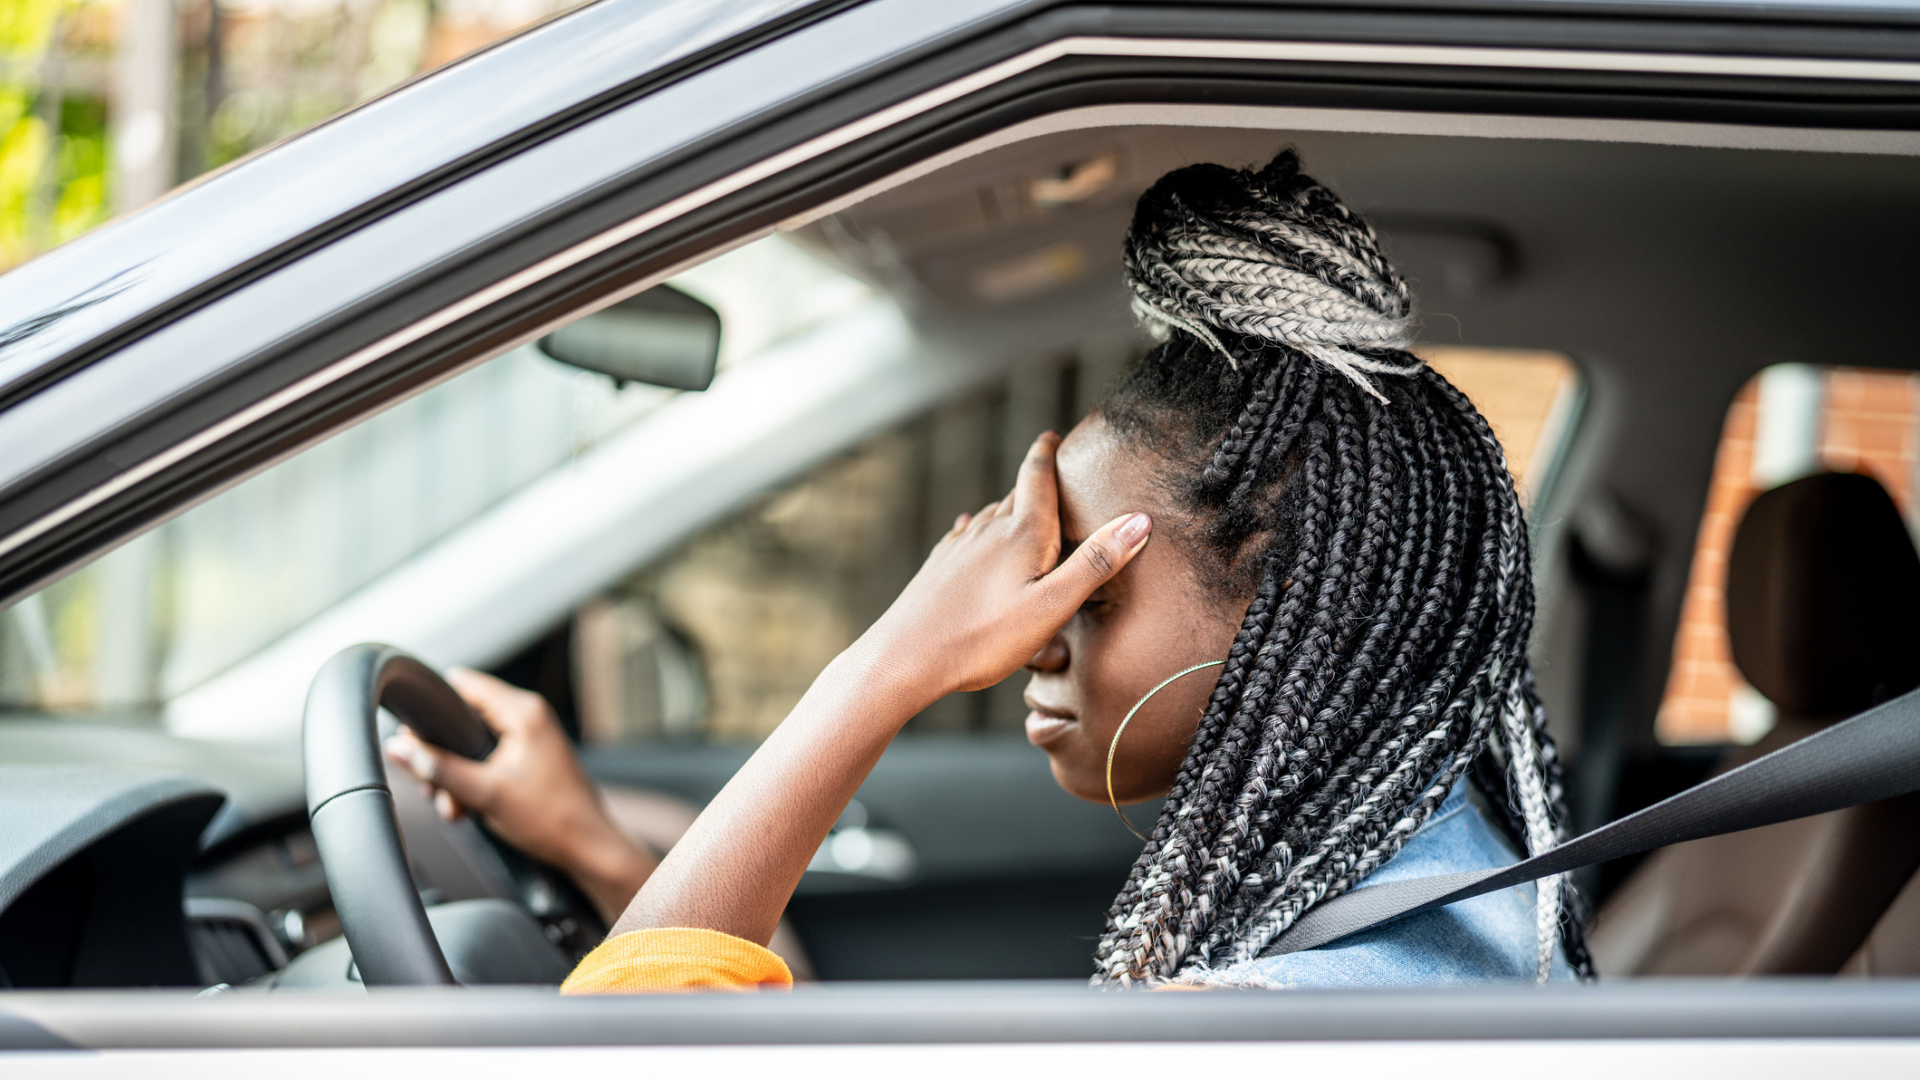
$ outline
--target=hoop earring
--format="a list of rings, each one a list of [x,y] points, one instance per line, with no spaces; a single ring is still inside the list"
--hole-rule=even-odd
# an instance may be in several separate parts
[[[1194,665],[1166,678],[1154,687],[1131,708],[1116,731],[1110,746],[1106,762],[1106,783],[1110,804],[1124,826],[1143,843],[1148,841],[1149,837],[1139,832],[1118,806],[1113,787],[1112,771],[1119,741],[1131,720],[1150,699],[1163,689],[1184,676],[1206,668],[1223,665],[1226,660],[1215,660]]]

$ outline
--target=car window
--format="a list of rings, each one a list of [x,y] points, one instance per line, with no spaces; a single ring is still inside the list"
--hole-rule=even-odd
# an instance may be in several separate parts
[[[556,363],[528,344],[460,375],[250,478],[0,613],[0,708],[78,713],[147,712],[206,683],[462,529],[505,498],[582,460],[610,437],[646,422],[676,392],[612,380]],[[720,257],[679,277],[674,284],[714,305],[723,317],[720,368],[745,367],[781,341],[875,301],[870,290],[776,237]]]
[[[1044,429],[1067,430],[1105,394],[1133,354],[1124,339],[1069,355],[1037,358],[990,385],[865,442],[793,483],[759,498],[671,553],[636,571],[578,610],[569,629],[580,728],[588,742],[758,740],[780,722],[827,663],[883,612],[957,514],[976,509],[1009,490],[1026,447]],[[1559,456],[1578,395],[1577,369],[1560,353],[1458,348],[1425,349],[1426,358],[1476,402],[1501,438],[1525,498],[1535,498]],[[994,688],[948,696],[910,722],[908,731],[955,733],[1021,732],[1025,675],[1018,673]]]
[[[1702,515],[1667,686],[1656,721],[1656,734],[1663,744],[1753,743],[1773,727],[1773,705],[1742,678],[1732,660],[1726,627],[1724,586],[1728,548],[1747,505],[1761,492],[1817,471],[1857,472],[1872,476],[1884,486],[1914,528],[1914,475],[1920,449],[1920,374],[1859,368],[1787,364],[1770,367],[1749,381],[1736,396],[1725,417],[1706,506]]]

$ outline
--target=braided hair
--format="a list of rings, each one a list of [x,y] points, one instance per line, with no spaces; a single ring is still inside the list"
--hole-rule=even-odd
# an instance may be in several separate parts
[[[1412,301],[1369,225],[1306,174],[1290,149],[1256,172],[1203,164],[1167,174],[1141,197],[1125,246],[1125,269],[1136,313],[1163,336],[1100,409],[1113,434],[1164,462],[1159,478],[1189,522],[1171,535],[1219,591],[1251,602],[1151,837],[1112,908],[1096,956],[1098,985],[1191,981],[1261,955],[1311,906],[1346,891],[1388,861],[1470,771],[1509,830],[1534,854],[1564,838],[1562,779],[1526,653],[1534,608],[1527,529],[1500,443],[1465,395],[1410,354]],[[1583,972],[1585,952],[1568,885],[1553,877],[1537,889],[1538,978],[1547,979],[1558,943]]]

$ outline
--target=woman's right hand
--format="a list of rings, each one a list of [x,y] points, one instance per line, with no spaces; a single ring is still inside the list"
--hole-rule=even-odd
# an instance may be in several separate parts
[[[498,737],[497,747],[484,761],[474,761],[426,743],[404,728],[384,745],[388,758],[423,782],[440,815],[450,820],[468,812],[479,815],[493,832],[520,850],[570,874],[610,923],[626,906],[657,865],[653,856],[628,839],[612,820],[544,698],[479,672],[455,669],[446,674],[449,683]]]
[[[980,689],[994,685],[1021,668],[1044,647],[1096,589],[1120,571],[1146,545],[1152,525],[1146,513],[1123,514],[1088,536],[1062,562],[1060,517],[1055,458],[1061,438],[1050,431],[1035,441],[1022,465],[1014,491],[973,515],[961,515],[893,605],[854,648],[892,659],[882,664],[922,690],[928,703],[950,692]]]

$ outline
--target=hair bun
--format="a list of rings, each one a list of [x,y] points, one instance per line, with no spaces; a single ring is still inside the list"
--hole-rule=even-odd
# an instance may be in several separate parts
[[[1248,338],[1289,346],[1339,371],[1377,399],[1386,400],[1366,373],[1412,375],[1421,364],[1403,352],[1411,343],[1411,303],[1406,284],[1381,253],[1375,231],[1327,189],[1301,172],[1298,154],[1288,148],[1258,172],[1201,164],[1166,174],[1140,197],[1124,248],[1124,267],[1136,314],[1150,327],[1185,330],[1237,363],[1225,340]],[[1399,353],[1382,359],[1368,353]]]

